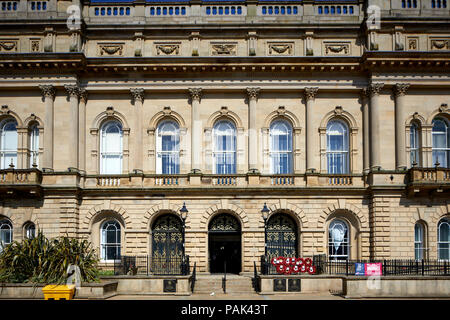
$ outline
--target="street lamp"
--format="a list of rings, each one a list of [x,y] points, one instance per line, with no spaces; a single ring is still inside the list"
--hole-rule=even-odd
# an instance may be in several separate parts
[[[267,207],[266,203],[264,203],[263,210],[262,208],[261,212],[264,222],[264,226],[265,244],[265,257],[267,254],[267,222],[268,216],[270,212],[270,211]]]
[[[183,202],[183,207],[179,210],[182,221],[182,234],[183,252],[183,258],[182,269],[184,269],[186,268],[185,259],[185,222],[187,217],[188,211],[186,207],[185,202]],[[185,274],[186,272],[186,270],[182,270],[182,273]]]

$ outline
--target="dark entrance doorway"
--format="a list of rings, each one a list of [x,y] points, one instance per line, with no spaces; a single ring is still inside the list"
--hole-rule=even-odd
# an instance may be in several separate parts
[[[229,214],[221,214],[212,219],[209,225],[209,264],[211,273],[221,273],[225,272],[225,267],[227,273],[232,273],[239,274],[241,271],[241,230],[239,221]]]

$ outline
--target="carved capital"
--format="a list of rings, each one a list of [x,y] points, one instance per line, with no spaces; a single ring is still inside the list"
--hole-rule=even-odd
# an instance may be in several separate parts
[[[364,99],[369,97],[370,95],[370,91],[368,87],[363,87],[365,88],[362,88],[360,93],[362,98]]]
[[[67,93],[69,96],[70,97],[74,97],[78,98],[80,93],[80,88],[76,85],[65,85],[64,87],[67,92]]]
[[[142,88],[131,88],[130,91],[132,98],[133,101],[140,101],[142,104],[144,101],[145,90]]]
[[[44,98],[47,97],[54,99],[55,95],[56,95],[56,91],[54,86],[52,85],[40,85],[39,87],[41,91],[41,93]]]
[[[80,101],[86,104],[87,102],[88,97],[88,93],[86,89],[84,88],[80,88],[79,91],[79,95]]]
[[[409,88],[410,86],[410,84],[404,83],[396,83],[393,88],[393,92],[395,97],[402,96],[404,96]]]
[[[200,88],[190,88],[188,89],[189,91],[190,99],[193,101],[200,101],[201,99],[202,93],[202,89]]]
[[[246,88],[246,92],[249,100],[256,100],[258,97],[260,92],[260,88],[258,87],[253,87],[251,88]]]
[[[304,94],[305,96],[305,101],[314,100],[316,95],[318,91],[318,88],[316,87],[307,87],[309,88],[305,88]]]
[[[380,92],[384,86],[384,83],[372,83],[368,86],[369,96],[371,97],[377,95],[379,95]]]

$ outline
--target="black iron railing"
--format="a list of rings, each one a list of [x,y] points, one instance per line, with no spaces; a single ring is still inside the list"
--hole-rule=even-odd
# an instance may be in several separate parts
[[[194,262],[194,265],[191,278],[190,280],[191,282],[190,281],[191,288],[191,292],[194,293],[196,278],[196,262]]]
[[[450,262],[445,260],[425,260],[403,259],[366,260],[330,260],[324,255],[317,255],[312,257],[312,263],[316,268],[316,274],[335,275],[355,275],[357,263],[382,263],[382,276],[392,275],[401,276],[403,275],[408,276],[418,275],[423,276],[450,276]],[[271,264],[271,258],[263,255],[261,258],[261,274],[266,275],[278,275],[276,267]]]
[[[188,275],[190,271],[189,262],[189,256],[179,256],[159,258],[149,256],[121,256],[120,261],[116,261],[114,264],[114,274],[117,275],[183,275]]]
[[[254,262],[254,275],[252,279],[252,287],[254,288],[255,292],[259,292],[261,291],[260,286],[260,276],[259,276],[257,271],[256,262]]]

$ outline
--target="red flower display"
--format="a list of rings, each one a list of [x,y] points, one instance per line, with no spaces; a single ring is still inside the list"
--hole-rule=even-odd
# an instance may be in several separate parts
[[[278,257],[273,257],[271,260],[271,264],[275,266],[278,273],[287,275],[292,274],[296,274],[300,272],[304,273],[307,272],[310,274],[316,274],[316,268],[313,264],[311,258],[306,258],[284,257],[280,256]]]

